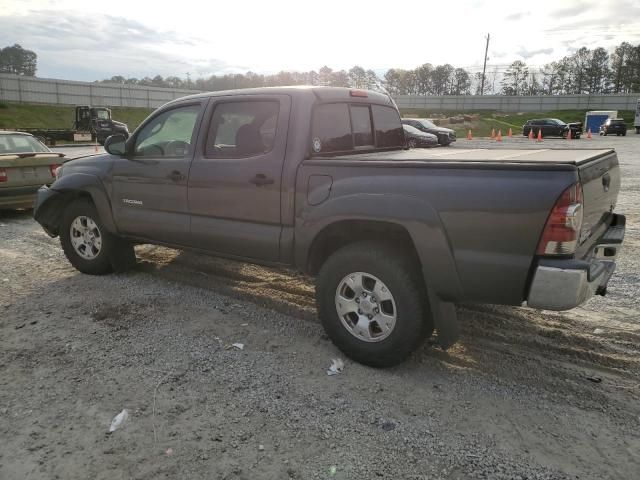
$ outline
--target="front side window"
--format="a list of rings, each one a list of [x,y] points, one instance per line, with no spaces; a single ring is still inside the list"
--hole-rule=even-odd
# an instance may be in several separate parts
[[[381,148],[404,147],[405,143],[404,131],[403,131],[398,112],[396,109],[389,107],[376,105],[372,105],[373,123],[374,121],[376,140],[376,147]]]
[[[265,154],[272,150],[276,136],[276,129],[279,111],[279,101],[237,101],[218,104],[214,111],[208,133],[205,153],[207,157],[230,158],[242,158]]]
[[[136,137],[134,150],[135,156],[170,157],[183,157],[188,155],[191,149],[191,141],[200,107],[199,105],[190,105],[165,111],[157,116],[147,123]]]

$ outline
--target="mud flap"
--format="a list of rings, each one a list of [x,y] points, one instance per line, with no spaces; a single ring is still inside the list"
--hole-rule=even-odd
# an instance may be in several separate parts
[[[458,341],[460,330],[455,305],[454,303],[441,301],[431,288],[427,288],[430,308],[432,315],[435,330],[437,331],[437,337],[438,345],[444,350],[446,350]]]
[[[132,269],[136,264],[136,258],[134,249],[132,244],[126,240],[116,237],[114,248],[110,249],[109,258],[110,263],[113,269],[117,273],[121,273]]]

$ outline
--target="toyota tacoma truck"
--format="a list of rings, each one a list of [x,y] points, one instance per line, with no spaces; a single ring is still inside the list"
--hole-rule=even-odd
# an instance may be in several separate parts
[[[573,309],[594,295],[605,295],[625,233],[625,216],[614,213],[620,182],[618,159],[614,150],[530,150],[488,149],[407,150],[399,113],[390,97],[376,92],[328,87],[279,87],[198,94],[173,101],[153,112],[128,139],[116,134],[106,139],[106,154],[72,160],[57,170],[56,182],[39,190],[33,214],[49,235],[59,237],[66,257],[79,272],[98,275],[135,266],[134,244],[149,243],[213,254],[255,263],[293,267],[316,277],[317,313],[329,337],[348,357],[378,368],[398,364],[436,330],[439,343],[446,349],[457,336],[456,302],[503,304],[555,310]]]

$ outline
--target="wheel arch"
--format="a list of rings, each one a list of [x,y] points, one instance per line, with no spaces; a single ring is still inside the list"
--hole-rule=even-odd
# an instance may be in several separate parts
[[[462,298],[462,291],[451,247],[440,219],[434,209],[424,200],[414,197],[399,195],[354,194],[330,200],[304,213],[302,221],[296,224],[295,233],[296,242],[295,261],[297,266],[314,276],[324,261],[337,249],[348,244],[365,239],[377,239],[389,242],[407,251],[419,261],[425,282],[441,299],[454,300]]]
[[[48,232],[54,236],[58,235],[59,227],[64,210],[71,202],[79,198],[86,198],[92,201],[105,228],[111,233],[116,234],[117,230],[112,214],[111,203],[100,179],[94,175],[75,173],[60,178],[50,188],[56,195],[51,195],[38,205],[34,215],[37,221],[45,226]]]

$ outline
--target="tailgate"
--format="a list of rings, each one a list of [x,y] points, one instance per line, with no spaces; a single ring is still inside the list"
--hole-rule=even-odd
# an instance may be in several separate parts
[[[63,161],[60,154],[43,153],[41,154],[16,154],[18,155],[10,154],[0,155],[0,169],[2,169],[6,180],[0,184],[1,187],[14,187],[51,184],[54,180],[50,165],[61,165]]]
[[[614,151],[607,155],[585,163],[579,166],[579,174],[583,191],[583,223],[580,241],[581,246],[588,238],[596,239],[604,232],[611,221],[613,211],[615,207],[620,187],[620,172],[617,155]]]

